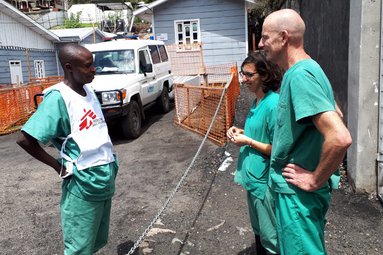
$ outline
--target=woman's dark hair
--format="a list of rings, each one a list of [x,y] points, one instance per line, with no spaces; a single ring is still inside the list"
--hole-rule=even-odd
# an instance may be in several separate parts
[[[240,69],[242,69],[244,65],[249,64],[254,64],[257,72],[260,75],[263,82],[263,92],[266,93],[270,90],[276,91],[280,88],[280,84],[282,79],[282,72],[280,68],[275,64],[267,60],[265,56],[261,52],[257,51],[249,54],[242,64]]]

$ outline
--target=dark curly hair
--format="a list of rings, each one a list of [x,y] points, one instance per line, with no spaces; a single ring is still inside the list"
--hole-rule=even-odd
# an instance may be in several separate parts
[[[280,84],[282,79],[282,70],[275,64],[267,60],[265,56],[261,52],[257,51],[249,54],[247,58],[243,62],[241,66],[242,71],[243,66],[247,64],[254,64],[257,72],[261,77],[263,84],[262,88],[264,93],[267,93],[269,90],[276,91],[280,88]]]

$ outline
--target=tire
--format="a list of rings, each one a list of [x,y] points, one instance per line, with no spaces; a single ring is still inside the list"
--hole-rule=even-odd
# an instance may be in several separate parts
[[[167,87],[164,86],[162,92],[160,96],[157,100],[157,103],[160,108],[162,113],[166,113],[170,111],[170,100],[168,91]]]
[[[127,115],[123,117],[121,123],[123,136],[126,138],[130,139],[134,139],[139,137],[141,133],[142,117],[140,108],[137,102],[133,100],[128,104],[128,111]]]

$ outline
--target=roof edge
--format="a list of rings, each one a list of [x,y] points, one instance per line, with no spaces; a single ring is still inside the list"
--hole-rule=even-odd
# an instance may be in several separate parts
[[[22,19],[19,22],[25,25],[31,24],[34,26],[30,27],[29,25],[29,28],[41,35],[45,37],[47,39],[53,41],[60,41],[60,38],[51,32],[23,13],[14,7],[14,6],[3,0],[0,0],[0,6],[4,6],[1,9],[7,14],[14,18],[16,16]],[[16,15],[14,17],[12,13]],[[46,34],[46,36],[43,35]]]
[[[138,15],[144,12],[149,9],[151,10],[159,5],[160,5],[168,1],[169,0],[158,0],[156,1],[155,1],[151,3],[144,5],[146,6],[141,7],[133,12],[133,15],[137,16]]]

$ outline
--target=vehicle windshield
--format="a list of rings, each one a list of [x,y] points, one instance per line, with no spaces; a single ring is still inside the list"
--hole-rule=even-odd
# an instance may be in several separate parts
[[[117,50],[115,51],[105,51],[93,52],[94,64],[96,71],[96,75],[115,74],[121,74],[134,73],[135,71],[134,50]]]

